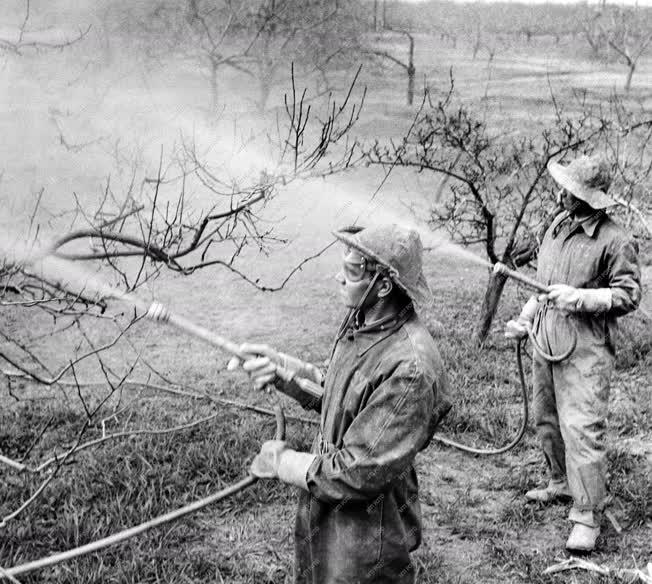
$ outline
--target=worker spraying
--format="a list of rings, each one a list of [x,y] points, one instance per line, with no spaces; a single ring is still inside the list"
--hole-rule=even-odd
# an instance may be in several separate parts
[[[248,359],[233,358],[230,369],[242,365],[259,388],[271,383],[307,407],[321,412],[320,430],[310,453],[290,450],[284,441],[267,441],[252,464],[251,472],[261,478],[278,479],[301,488],[295,530],[295,583],[305,584],[368,582],[394,584],[414,583],[415,571],[409,554],[421,544],[421,523],[417,479],[413,465],[416,454],[427,446],[439,421],[449,409],[446,374],[436,344],[414,309],[430,305],[432,297],[422,271],[422,245],[417,231],[393,225],[365,228],[351,228],[334,233],[345,249],[339,274],[340,294],[348,312],[337,333],[325,377],[316,367],[276,352],[264,345],[240,345],[239,354],[259,355]],[[289,370],[324,387],[320,397],[301,390]]]
[[[522,338],[531,332],[538,345],[549,353],[559,353],[576,338],[576,348],[564,359],[555,361],[544,358],[539,351],[534,351],[533,372],[533,413],[538,434],[550,474],[548,486],[526,492],[526,499],[547,503],[560,499],[574,500],[568,519],[574,524],[565,547],[571,551],[590,552],[595,548],[600,529],[601,514],[606,500],[606,465],[605,436],[610,374],[614,365],[614,336],[617,317],[634,310],[639,304],[641,292],[637,245],[606,213],[604,209],[616,203],[607,194],[611,179],[608,164],[600,157],[581,156],[566,166],[551,162],[547,169],[562,189],[559,196],[565,210],[558,215],[545,233],[538,256],[537,280],[548,287],[548,292],[529,298],[518,319],[507,322],[505,334],[511,338]]]

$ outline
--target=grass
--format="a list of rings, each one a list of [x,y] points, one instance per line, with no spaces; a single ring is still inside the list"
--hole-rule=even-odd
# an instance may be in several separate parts
[[[8,524],[0,541],[0,552],[4,565],[14,565],[49,554],[54,550],[72,548],[135,525],[201,498],[234,482],[246,475],[247,466],[260,443],[273,435],[273,421],[253,418],[242,420],[240,412],[225,410],[209,427],[197,428],[167,437],[138,437],[109,445],[79,456],[75,463],[62,469],[40,500],[22,517]],[[164,582],[174,580],[172,575],[181,573],[200,580],[208,571],[220,569],[216,561],[208,562],[197,556],[188,564],[189,546],[205,537],[211,530],[197,515],[148,533],[128,544],[122,544],[97,558],[85,558],[69,564],[65,568],[50,570],[59,582],[104,581],[108,573],[119,582]],[[281,504],[290,497],[290,490],[279,484],[259,484],[209,510],[213,516],[234,523],[245,510],[261,505]],[[161,427],[174,422],[174,405],[157,403],[146,404],[131,420],[138,428],[147,423]],[[3,516],[18,505],[39,481],[24,479],[5,484],[0,512]],[[3,436],[12,435],[18,443],[32,437],[23,425],[4,412],[0,420]],[[32,420],[40,426],[51,413],[46,410],[41,417],[34,415]],[[8,450],[3,447],[3,452],[18,455],[20,449]],[[42,574],[22,581],[41,581]],[[200,407],[193,414],[199,417],[205,414]]]

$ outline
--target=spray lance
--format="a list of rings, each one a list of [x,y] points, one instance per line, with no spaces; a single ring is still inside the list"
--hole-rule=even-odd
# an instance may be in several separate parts
[[[242,353],[238,345],[232,341],[196,324],[185,318],[172,312],[161,303],[153,302],[147,311],[147,317],[155,321],[169,324],[182,331],[200,339],[244,361],[253,355]],[[285,382],[293,381],[301,390],[314,399],[320,399],[323,393],[322,387],[314,381],[295,375],[297,369],[301,368],[302,362],[297,359],[286,357],[281,364],[276,363],[276,374]],[[142,303],[138,302],[139,308],[143,308]]]

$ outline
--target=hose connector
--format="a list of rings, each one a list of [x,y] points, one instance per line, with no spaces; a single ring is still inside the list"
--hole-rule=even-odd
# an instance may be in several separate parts
[[[169,322],[171,314],[168,308],[162,304],[157,302],[153,302],[150,306],[146,314],[146,317],[152,320],[159,322],[165,323]]]

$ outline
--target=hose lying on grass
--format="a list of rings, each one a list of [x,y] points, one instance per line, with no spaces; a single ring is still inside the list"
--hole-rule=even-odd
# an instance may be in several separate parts
[[[250,474],[250,475],[236,483],[214,494],[176,510],[150,520],[141,524],[88,544],[47,557],[7,569],[0,569],[0,580],[6,579],[10,581],[15,581],[15,577],[25,573],[37,570],[97,551],[124,541],[151,529],[183,517],[244,490],[257,482],[258,478]],[[276,423],[275,440],[285,440],[285,417],[282,409],[278,405],[275,409]]]

